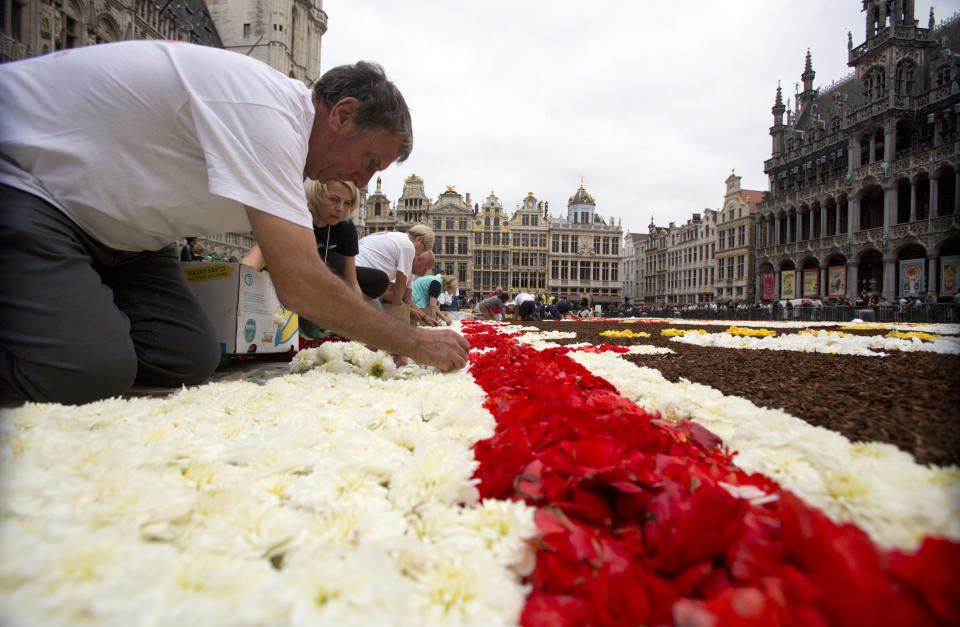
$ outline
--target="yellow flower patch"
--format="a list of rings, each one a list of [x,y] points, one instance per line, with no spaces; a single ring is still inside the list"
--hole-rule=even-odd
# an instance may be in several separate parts
[[[891,331],[884,336],[890,338],[910,339],[915,338],[928,341],[941,337],[941,335],[915,331],[906,332],[896,331]]]
[[[619,338],[646,337],[650,337],[650,334],[645,332],[635,332],[628,330],[619,331],[617,330],[608,330],[600,333],[599,335],[604,337]]]
[[[698,333],[702,335],[706,335],[706,331],[702,329],[685,329],[669,328],[661,331],[661,335],[670,337],[675,336],[683,336],[692,333]]]
[[[852,334],[841,331],[820,331],[813,329],[803,329],[798,332],[798,335],[802,334],[806,334],[817,335],[820,333],[824,333],[828,335],[835,335],[838,337],[846,337]]]
[[[844,328],[851,330],[884,330],[889,329],[889,325],[875,324],[862,324],[858,325],[849,325]]]
[[[772,330],[763,328],[756,328],[744,327],[730,326],[726,331],[727,334],[742,336],[777,336],[776,332]]]

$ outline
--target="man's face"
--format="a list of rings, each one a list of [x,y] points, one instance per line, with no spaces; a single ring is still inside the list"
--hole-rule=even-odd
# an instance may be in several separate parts
[[[350,113],[335,108],[333,114],[324,115],[322,109],[318,109],[318,117],[310,136],[304,174],[308,178],[323,182],[339,180],[349,180],[359,187],[364,187],[376,172],[384,170],[396,160],[400,150],[401,137],[387,133],[371,134],[357,131]]]
[[[412,266],[412,273],[418,275],[424,275],[434,264],[434,254],[428,250],[420,253],[415,256]]]

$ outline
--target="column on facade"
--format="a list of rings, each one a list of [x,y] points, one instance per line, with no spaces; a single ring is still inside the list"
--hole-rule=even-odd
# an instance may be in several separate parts
[[[779,213],[775,214],[773,223],[774,227],[774,237],[772,241],[774,245],[778,245],[782,243],[779,241],[780,227],[780,217]]]
[[[851,235],[860,230],[859,220],[860,216],[860,199],[858,195],[854,195],[853,197],[848,197],[848,230]]]
[[[911,223],[917,220],[917,185],[915,180],[911,180],[910,215],[909,220]]]
[[[883,199],[884,203],[883,218],[883,227],[886,232],[891,227],[897,223],[897,191],[895,183],[889,182],[885,185]]]
[[[896,297],[897,269],[897,258],[883,257],[883,277],[882,294],[888,301],[892,301]]]
[[[795,221],[795,213],[792,214],[788,213],[786,217],[787,221],[786,235],[784,243],[790,243],[791,241],[795,241],[795,233],[793,227]]]
[[[828,267],[825,263],[821,263],[820,270],[819,292],[819,296],[821,300],[827,298]]]
[[[955,166],[954,200],[953,215],[960,215],[960,167]]]
[[[888,162],[892,174],[892,163],[895,157],[896,125],[896,121],[890,121],[885,125],[884,132],[884,161]]]
[[[930,252],[927,254],[928,266],[927,292],[932,292],[939,298],[938,269],[938,259],[935,252]]]
[[[826,203],[822,202],[820,206],[821,227],[820,232],[818,235],[821,239],[827,237],[827,214]]]
[[[928,218],[930,225],[929,227],[932,231],[932,219],[936,216],[939,199],[938,186],[938,177],[931,177],[929,180],[929,197]]]
[[[847,268],[846,298],[855,299],[856,295],[856,289],[858,278],[858,265],[856,262],[852,262],[848,259],[846,268]]]

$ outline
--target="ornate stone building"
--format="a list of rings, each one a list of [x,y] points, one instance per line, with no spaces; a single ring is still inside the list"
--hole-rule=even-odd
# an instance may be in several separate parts
[[[258,59],[293,78],[303,81],[308,87],[313,85],[320,76],[321,39],[327,28],[327,15],[323,10],[321,0],[207,0],[212,15],[223,42],[223,47]]]
[[[355,221],[365,223],[364,233],[380,230],[405,230],[416,223],[429,224],[436,233],[434,271],[457,275],[462,297],[486,297],[500,286],[510,295],[522,290],[545,295],[549,293],[574,300],[586,298],[592,302],[620,302],[622,295],[620,275],[620,227],[608,224],[595,213],[595,202],[582,186],[569,201],[567,218],[551,218],[548,202],[540,202],[531,192],[519,203],[515,212],[508,214],[493,191],[482,203],[471,204],[470,194],[462,196],[451,185],[433,201],[424,191],[423,178],[412,175],[405,180],[402,194],[393,207],[378,183],[376,191],[366,198]]]
[[[625,304],[630,305],[642,304],[644,300],[644,291],[646,272],[645,260],[649,234],[635,234],[628,231],[624,236],[622,248],[623,299]]]
[[[217,29],[203,0],[183,0],[176,3],[151,0],[0,0],[0,62],[12,61],[59,50],[107,42],[132,39],[161,39],[185,41],[218,47],[222,45]]]
[[[548,202],[540,202],[530,191],[509,220],[510,236],[510,276],[509,293],[514,294],[521,291],[542,295],[547,289],[547,281],[549,229]]]
[[[913,0],[864,0],[865,41],[854,48],[852,34],[848,34],[848,62],[855,72],[821,91],[812,86],[815,74],[809,51],[793,109],[784,105],[780,86],[773,105],[772,156],[763,166],[769,178],[769,192],[759,208],[757,222],[756,295],[760,298],[852,296],[863,290],[881,292],[886,299],[936,290],[943,298],[956,288],[956,266],[960,248],[960,143],[957,132],[960,115],[960,21],[956,15],[936,28],[932,9],[926,29],[917,24]]]
[[[609,225],[596,211],[596,201],[581,185],[568,200],[566,217],[551,217],[549,224],[550,237],[548,291],[558,297],[573,300],[587,299],[592,303],[614,303],[622,301],[622,280],[620,274],[620,242],[622,238],[622,229],[611,220]]]
[[[434,248],[435,258],[434,272],[457,276],[460,294],[466,294],[472,287],[470,274],[471,250],[470,242],[474,235],[473,225],[474,209],[470,207],[470,195],[466,194],[466,200],[451,186],[446,189],[430,207],[430,224],[436,236]]]
[[[682,226],[672,222],[666,227],[657,227],[651,217],[645,249],[645,258],[639,262],[645,265],[645,280],[642,301],[647,304],[684,305],[714,301],[714,271],[718,210],[706,209],[701,213],[696,213]]]
[[[489,296],[498,286],[510,293],[510,262],[511,258],[510,241],[510,231],[508,227],[508,218],[498,197],[492,191],[480,207],[473,221],[472,272],[469,292],[461,288],[461,295],[469,294],[479,298]]]
[[[755,221],[757,205],[763,199],[763,191],[741,189],[741,177],[732,172],[726,180],[726,191],[722,208],[717,215],[716,258],[716,280],[714,290],[716,300],[723,302],[754,301],[755,229]]]

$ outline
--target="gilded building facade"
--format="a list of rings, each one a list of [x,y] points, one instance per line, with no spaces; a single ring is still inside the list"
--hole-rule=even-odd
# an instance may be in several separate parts
[[[957,15],[936,27],[932,9],[926,27],[918,25],[912,0],[864,0],[865,40],[854,48],[852,34],[848,34],[848,63],[855,72],[823,90],[813,88],[815,74],[809,51],[793,108],[784,105],[780,86],[773,105],[772,156],[763,165],[770,182],[767,197],[759,207],[757,222],[756,295],[760,298],[852,298],[865,291],[880,294],[887,299],[936,292],[943,299],[956,290],[957,261],[960,257],[960,144],[958,134],[960,111],[960,22]]]
[[[470,206],[469,193],[466,200],[452,187],[448,187],[429,208],[430,224],[436,236],[434,248],[435,258],[434,272],[457,277],[461,294],[468,293],[472,286],[470,272],[471,252],[470,241],[474,235],[473,225],[474,211]]]
[[[525,197],[509,220],[510,236],[510,262],[509,266],[510,276],[509,291],[513,294],[521,291],[536,294],[542,294],[547,290],[548,284],[547,270],[548,246],[550,239],[549,226],[548,203],[540,201],[531,192]]]
[[[531,192],[518,205],[516,211],[509,214],[493,191],[482,203],[471,203],[470,194],[461,195],[451,185],[433,201],[426,193],[420,176],[412,175],[405,180],[401,196],[392,204],[378,182],[376,191],[367,196],[357,218],[364,226],[363,233],[381,230],[405,230],[417,222],[432,226],[436,235],[434,272],[457,275],[462,297],[486,297],[500,286],[510,295],[522,291],[576,300],[587,299],[592,303],[620,302],[622,298],[620,243],[623,231],[597,215],[595,202],[582,186],[568,201],[567,217],[555,218],[549,214],[549,203],[539,201]]]
[[[550,246],[548,259],[550,270],[547,289],[550,293],[573,301],[586,298],[590,303],[617,303],[622,301],[622,288],[620,247],[622,228],[610,219],[609,223],[596,212],[596,201],[582,184],[568,200],[566,216],[550,217],[549,228]]]

